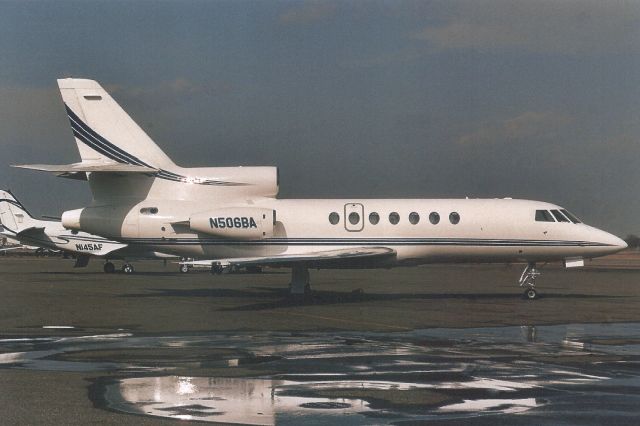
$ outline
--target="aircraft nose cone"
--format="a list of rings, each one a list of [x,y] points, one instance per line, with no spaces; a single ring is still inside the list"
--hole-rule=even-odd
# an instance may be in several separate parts
[[[604,231],[600,231],[600,235],[597,241],[603,244],[606,244],[609,248],[608,252],[613,253],[626,249],[628,245],[625,241],[618,237],[614,235]]]
[[[616,242],[615,244],[616,244],[619,250],[622,250],[627,248],[628,246],[627,242],[616,236],[612,235]]]

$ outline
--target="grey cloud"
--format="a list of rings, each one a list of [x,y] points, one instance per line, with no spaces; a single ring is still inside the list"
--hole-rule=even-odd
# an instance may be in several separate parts
[[[222,93],[227,93],[233,90],[231,84],[221,81],[211,81],[203,83],[195,82],[187,78],[179,77],[171,80],[161,81],[157,83],[143,86],[105,85],[105,89],[109,92],[117,95],[120,94],[132,98],[140,98],[159,97],[174,99],[177,97],[187,97],[195,95],[200,96],[212,95]]]
[[[534,111],[529,111],[512,118],[507,119],[501,122],[486,124],[474,131],[461,136],[456,142],[461,145],[480,144],[491,144],[522,141],[527,140],[534,137],[539,140],[545,140],[554,139],[565,127],[573,122],[573,118],[565,114],[561,114],[551,111],[538,112]]]
[[[322,20],[329,17],[334,16],[337,10],[337,6],[334,2],[313,0],[311,1],[307,1],[297,5],[287,10],[280,15],[280,22],[284,24],[306,24]]]
[[[426,41],[433,47],[440,50],[455,49],[474,49],[492,51],[515,49],[538,53],[579,54],[587,54],[635,52],[640,51],[640,2],[608,1],[581,1],[571,0],[565,1],[549,0],[481,1],[466,2],[459,5],[458,13],[440,25],[429,26],[414,34],[412,38]]]

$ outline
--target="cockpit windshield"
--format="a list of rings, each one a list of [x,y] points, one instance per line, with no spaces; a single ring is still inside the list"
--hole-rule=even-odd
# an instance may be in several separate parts
[[[541,222],[555,222],[550,212],[546,210],[536,210],[535,219],[536,221]]]
[[[555,209],[551,210],[535,210],[535,221],[540,222],[561,222],[577,224],[581,222],[577,217],[569,212],[565,209]]]
[[[558,222],[569,222],[569,220],[558,210],[551,210],[551,212]]]
[[[575,224],[580,223],[582,222],[576,217],[576,216],[569,212],[565,209],[561,209],[559,210]]]

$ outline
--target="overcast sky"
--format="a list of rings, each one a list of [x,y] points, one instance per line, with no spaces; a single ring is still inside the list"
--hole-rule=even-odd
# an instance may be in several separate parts
[[[398,197],[513,197],[542,200],[561,204],[589,223],[623,236],[640,230],[640,1],[477,1],[137,1],[108,1],[0,2],[0,186],[10,188],[37,214],[56,214],[88,204],[92,198],[85,183],[8,167],[17,163],[71,163],[79,160],[55,81],[68,76],[97,79],[175,162],[183,166],[279,165],[281,174],[281,197],[381,198]]]

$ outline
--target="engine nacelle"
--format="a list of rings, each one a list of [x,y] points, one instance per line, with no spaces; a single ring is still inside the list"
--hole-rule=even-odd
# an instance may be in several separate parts
[[[191,230],[208,234],[223,238],[249,240],[269,238],[273,236],[275,220],[275,212],[273,209],[248,207],[228,207],[195,214],[190,217],[189,221]]]
[[[63,212],[61,218],[61,222],[64,228],[74,230],[81,230],[80,217],[84,209],[77,209]]]

